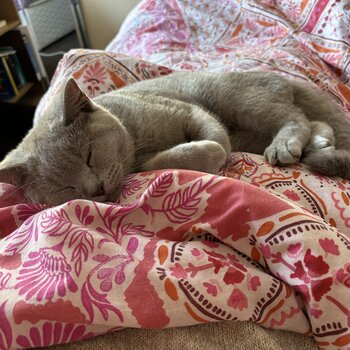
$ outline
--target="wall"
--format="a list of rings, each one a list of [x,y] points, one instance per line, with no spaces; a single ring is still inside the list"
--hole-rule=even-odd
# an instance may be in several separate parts
[[[80,4],[85,23],[90,43],[92,49],[104,49],[107,44],[111,41],[118,31],[125,17],[135,5],[141,2],[137,0],[80,0]]]

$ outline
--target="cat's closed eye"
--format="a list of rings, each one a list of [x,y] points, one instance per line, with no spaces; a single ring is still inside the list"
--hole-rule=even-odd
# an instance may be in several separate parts
[[[67,186],[65,187],[60,189],[55,192],[59,192],[67,190],[75,190],[77,189],[73,186]]]
[[[92,167],[92,162],[91,157],[92,159],[92,151],[89,151],[87,158],[86,165],[87,163],[88,167]]]

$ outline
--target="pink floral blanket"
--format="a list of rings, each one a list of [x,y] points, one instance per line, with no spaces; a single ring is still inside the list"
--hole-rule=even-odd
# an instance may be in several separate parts
[[[287,168],[271,167],[261,156],[245,153],[233,153],[216,176],[192,171],[168,170],[130,175],[126,180],[120,200],[116,203],[101,204],[84,200],[75,200],[54,208],[46,203],[36,205],[27,202],[21,190],[7,184],[0,184],[0,349],[35,348],[74,341],[128,327],[161,328],[230,320],[250,320],[268,328],[285,329],[312,335],[322,349],[350,348],[350,182],[341,179],[320,177],[300,165]],[[37,119],[53,97],[59,93],[66,77],[73,75],[88,94],[94,96],[139,80],[171,73],[173,69],[204,70],[272,70],[292,78],[310,80],[331,94],[346,109],[350,110],[349,67],[349,3],[341,0],[250,1],[218,0],[144,0],[128,17],[121,31],[105,51],[73,50],[62,58],[50,88],[37,110]]]

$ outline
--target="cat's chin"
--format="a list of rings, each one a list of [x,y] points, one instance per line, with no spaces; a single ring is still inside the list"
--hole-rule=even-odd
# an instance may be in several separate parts
[[[122,186],[120,186],[112,192],[108,194],[107,195],[107,201],[115,203],[116,202],[117,202],[121,194],[121,192]]]
[[[89,200],[97,202],[99,202],[103,203],[109,201],[108,197],[106,196],[108,195],[99,195],[101,196],[96,196],[89,198]]]

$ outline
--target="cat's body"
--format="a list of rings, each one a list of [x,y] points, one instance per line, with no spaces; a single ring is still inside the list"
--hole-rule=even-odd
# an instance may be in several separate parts
[[[263,72],[246,72],[242,73],[179,73],[134,84],[89,100],[72,79],[66,85],[63,104],[54,103],[17,148],[8,155],[0,165],[0,179],[18,185],[24,185],[29,197],[36,201],[58,203],[75,198],[86,198],[100,201],[117,199],[124,176],[130,172],[170,168],[182,168],[215,173],[223,163],[231,151],[246,151],[265,155],[270,164],[292,164],[298,161],[304,152],[304,162],[320,173],[350,178],[350,124],[333,100],[310,85],[292,81],[275,74]]]

